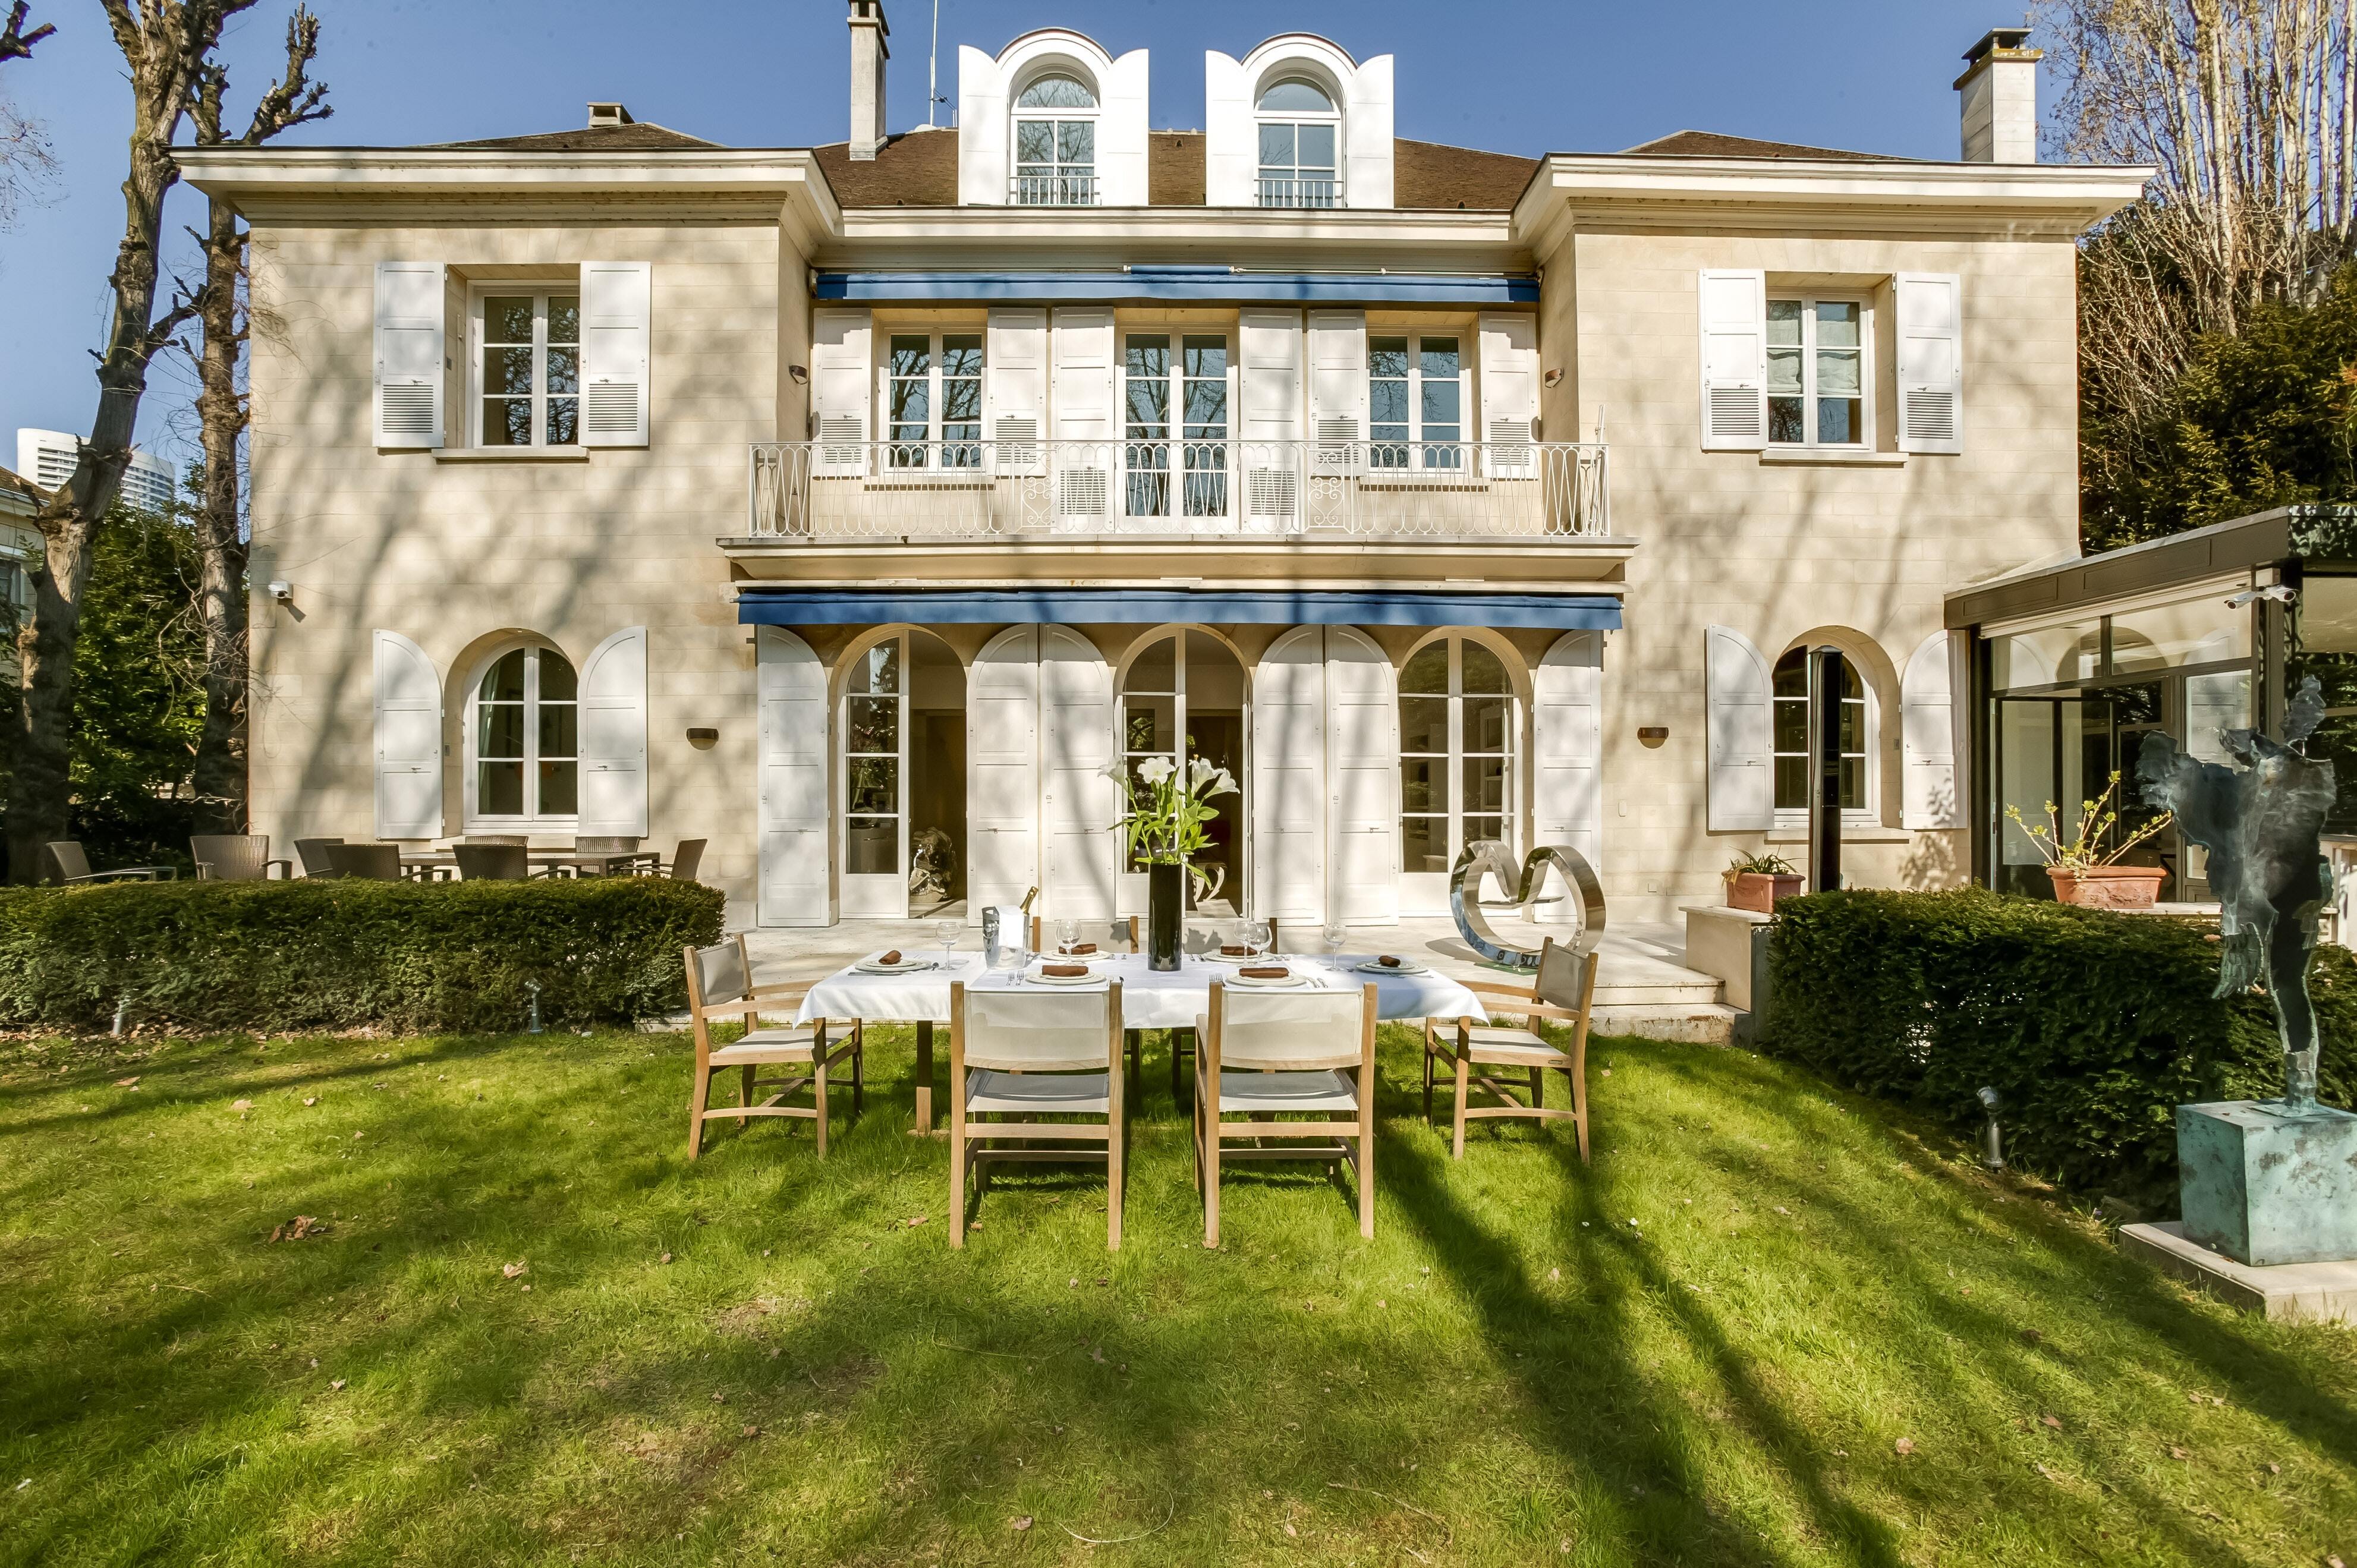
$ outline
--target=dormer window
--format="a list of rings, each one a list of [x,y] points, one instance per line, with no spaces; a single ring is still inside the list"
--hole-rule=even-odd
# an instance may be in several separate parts
[[[1011,204],[1068,206],[1097,204],[1096,134],[1099,104],[1096,94],[1080,77],[1065,72],[1050,72],[1034,78],[1017,95],[1014,115],[1014,167],[1010,193]]]
[[[1266,208],[1332,208],[1340,205],[1341,185],[1339,157],[1340,116],[1329,91],[1305,77],[1285,77],[1269,84],[1258,99],[1258,142],[1257,205]]]

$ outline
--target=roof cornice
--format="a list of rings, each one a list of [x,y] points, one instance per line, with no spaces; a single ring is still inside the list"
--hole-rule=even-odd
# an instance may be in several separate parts
[[[1859,228],[1935,227],[2018,232],[2027,226],[2080,231],[2138,198],[2155,169],[2139,166],[1943,164],[1924,162],[1552,154],[1543,158],[1512,215],[1515,236],[1541,252],[1550,248],[1563,225],[1594,213],[1639,222],[1667,220],[1713,228],[1752,228],[1806,215],[1813,222],[1855,222]]]

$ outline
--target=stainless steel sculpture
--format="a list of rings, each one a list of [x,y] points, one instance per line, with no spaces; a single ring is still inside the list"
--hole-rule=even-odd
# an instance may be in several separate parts
[[[1501,841],[1479,839],[1468,842],[1452,872],[1448,898],[1455,922],[1468,944],[1484,959],[1516,969],[1536,970],[1541,952],[1503,944],[1489,926],[1478,894],[1484,875],[1495,875],[1526,919],[1544,884],[1544,873],[1549,866],[1555,868],[1580,902],[1579,932],[1568,945],[1582,955],[1596,949],[1606,925],[1606,905],[1599,880],[1579,851],[1565,844],[1535,846],[1525,857],[1518,875],[1510,851]]]
[[[2282,743],[2253,729],[2221,732],[2227,752],[2244,766],[2239,771],[2181,753],[2165,732],[2147,736],[2136,769],[2146,803],[2171,811],[2184,837],[2209,852],[2208,880],[2221,906],[2220,927],[2224,947],[2216,996],[2228,996],[2263,980],[2275,1006],[2286,1059],[2284,1109],[2294,1113],[2315,1109],[2319,1041],[2306,977],[2318,938],[2318,916],[2330,893],[2330,871],[2320,851],[2320,832],[2336,791],[2333,764],[2307,757],[2302,748],[2323,714],[2319,683],[2310,675],[2291,702]]]

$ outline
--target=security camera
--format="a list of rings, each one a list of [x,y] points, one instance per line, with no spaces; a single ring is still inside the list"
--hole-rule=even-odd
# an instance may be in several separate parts
[[[2297,602],[2298,591],[2284,584],[2274,584],[2243,590],[2224,601],[2226,607],[2239,609],[2259,601],[2269,601],[2287,605]]]

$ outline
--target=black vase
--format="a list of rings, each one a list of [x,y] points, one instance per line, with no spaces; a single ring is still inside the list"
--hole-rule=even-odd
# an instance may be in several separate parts
[[[1184,867],[1179,864],[1157,862],[1148,865],[1149,896],[1147,942],[1148,969],[1157,972],[1178,972],[1180,968]]]

